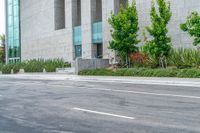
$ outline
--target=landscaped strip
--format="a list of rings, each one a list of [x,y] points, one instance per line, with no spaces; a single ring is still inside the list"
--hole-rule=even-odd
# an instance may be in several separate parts
[[[31,72],[29,73],[36,72],[43,72],[44,68],[46,72],[55,72],[56,70],[56,68],[63,68],[70,67],[70,64],[69,63],[65,63],[62,59],[54,59],[50,60],[52,59],[47,60],[41,59],[35,59],[31,60],[22,62],[14,63],[4,64],[0,64],[0,71],[4,74],[10,74],[13,69],[13,73],[17,73],[21,70],[19,69],[24,69],[25,72]]]
[[[161,68],[156,69],[148,68],[124,68],[122,69],[118,69],[114,70],[108,69],[104,69],[88,70],[84,70],[80,72],[79,71],[79,75],[96,76],[125,76],[142,77],[171,77],[188,78],[200,78],[200,69],[196,68],[181,69],[173,68],[169,68],[165,69]]]

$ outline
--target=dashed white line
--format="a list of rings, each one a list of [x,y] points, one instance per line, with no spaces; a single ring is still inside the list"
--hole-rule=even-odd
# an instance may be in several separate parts
[[[121,90],[108,89],[94,88],[84,88],[88,90],[92,90],[107,91],[115,92],[128,93],[138,94],[147,95],[161,96],[172,97],[186,98],[195,99],[200,99],[200,97],[196,96],[182,95],[169,94],[155,93],[145,92],[135,91]]]
[[[121,118],[126,119],[134,120],[135,118],[134,117],[130,117],[121,115],[114,114],[103,112],[95,111],[86,109],[78,108],[73,108],[73,110],[84,112],[95,114],[109,116]]]

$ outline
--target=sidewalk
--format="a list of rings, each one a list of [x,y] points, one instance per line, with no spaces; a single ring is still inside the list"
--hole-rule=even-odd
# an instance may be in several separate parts
[[[71,75],[52,73],[45,73],[47,74],[40,73],[28,74],[30,73],[26,74],[22,74],[6,75],[0,75],[0,79],[5,78],[23,79],[36,80],[66,80],[77,81],[82,82],[80,81],[93,82],[101,82],[116,83],[120,83],[139,84],[143,84],[160,85],[164,85],[179,86],[196,87],[200,87],[200,79],[180,78],[162,78],[140,77],[120,77],[102,76],[85,76]]]

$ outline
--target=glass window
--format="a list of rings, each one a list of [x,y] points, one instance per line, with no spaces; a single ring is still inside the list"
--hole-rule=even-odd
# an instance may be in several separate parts
[[[76,26],[78,27],[74,27],[73,32],[73,41],[74,45],[81,45],[82,43],[82,37],[81,26]]]
[[[7,40],[8,50],[8,54],[9,62],[11,62],[13,63],[20,60],[20,34],[19,17],[19,0],[8,0],[7,3],[7,34],[8,39]]]
[[[75,58],[83,56],[82,55],[82,46],[80,45],[75,45]]]
[[[92,28],[92,39],[93,43],[102,43],[102,22],[95,22],[97,23],[93,23]]]

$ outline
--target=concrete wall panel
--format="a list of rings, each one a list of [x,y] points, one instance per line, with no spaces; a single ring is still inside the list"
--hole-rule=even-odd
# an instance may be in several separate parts
[[[21,0],[21,8],[20,6],[21,14],[21,52],[22,60],[32,59],[45,58],[43,59],[58,58],[62,58],[66,61],[72,61],[73,50],[72,49],[72,26],[69,20],[71,20],[71,13],[70,15],[71,7],[67,3],[71,2],[70,0],[66,0],[66,12],[67,10],[66,20],[68,20],[66,23],[65,29],[57,30],[55,30],[54,11],[55,9],[54,0]]]

